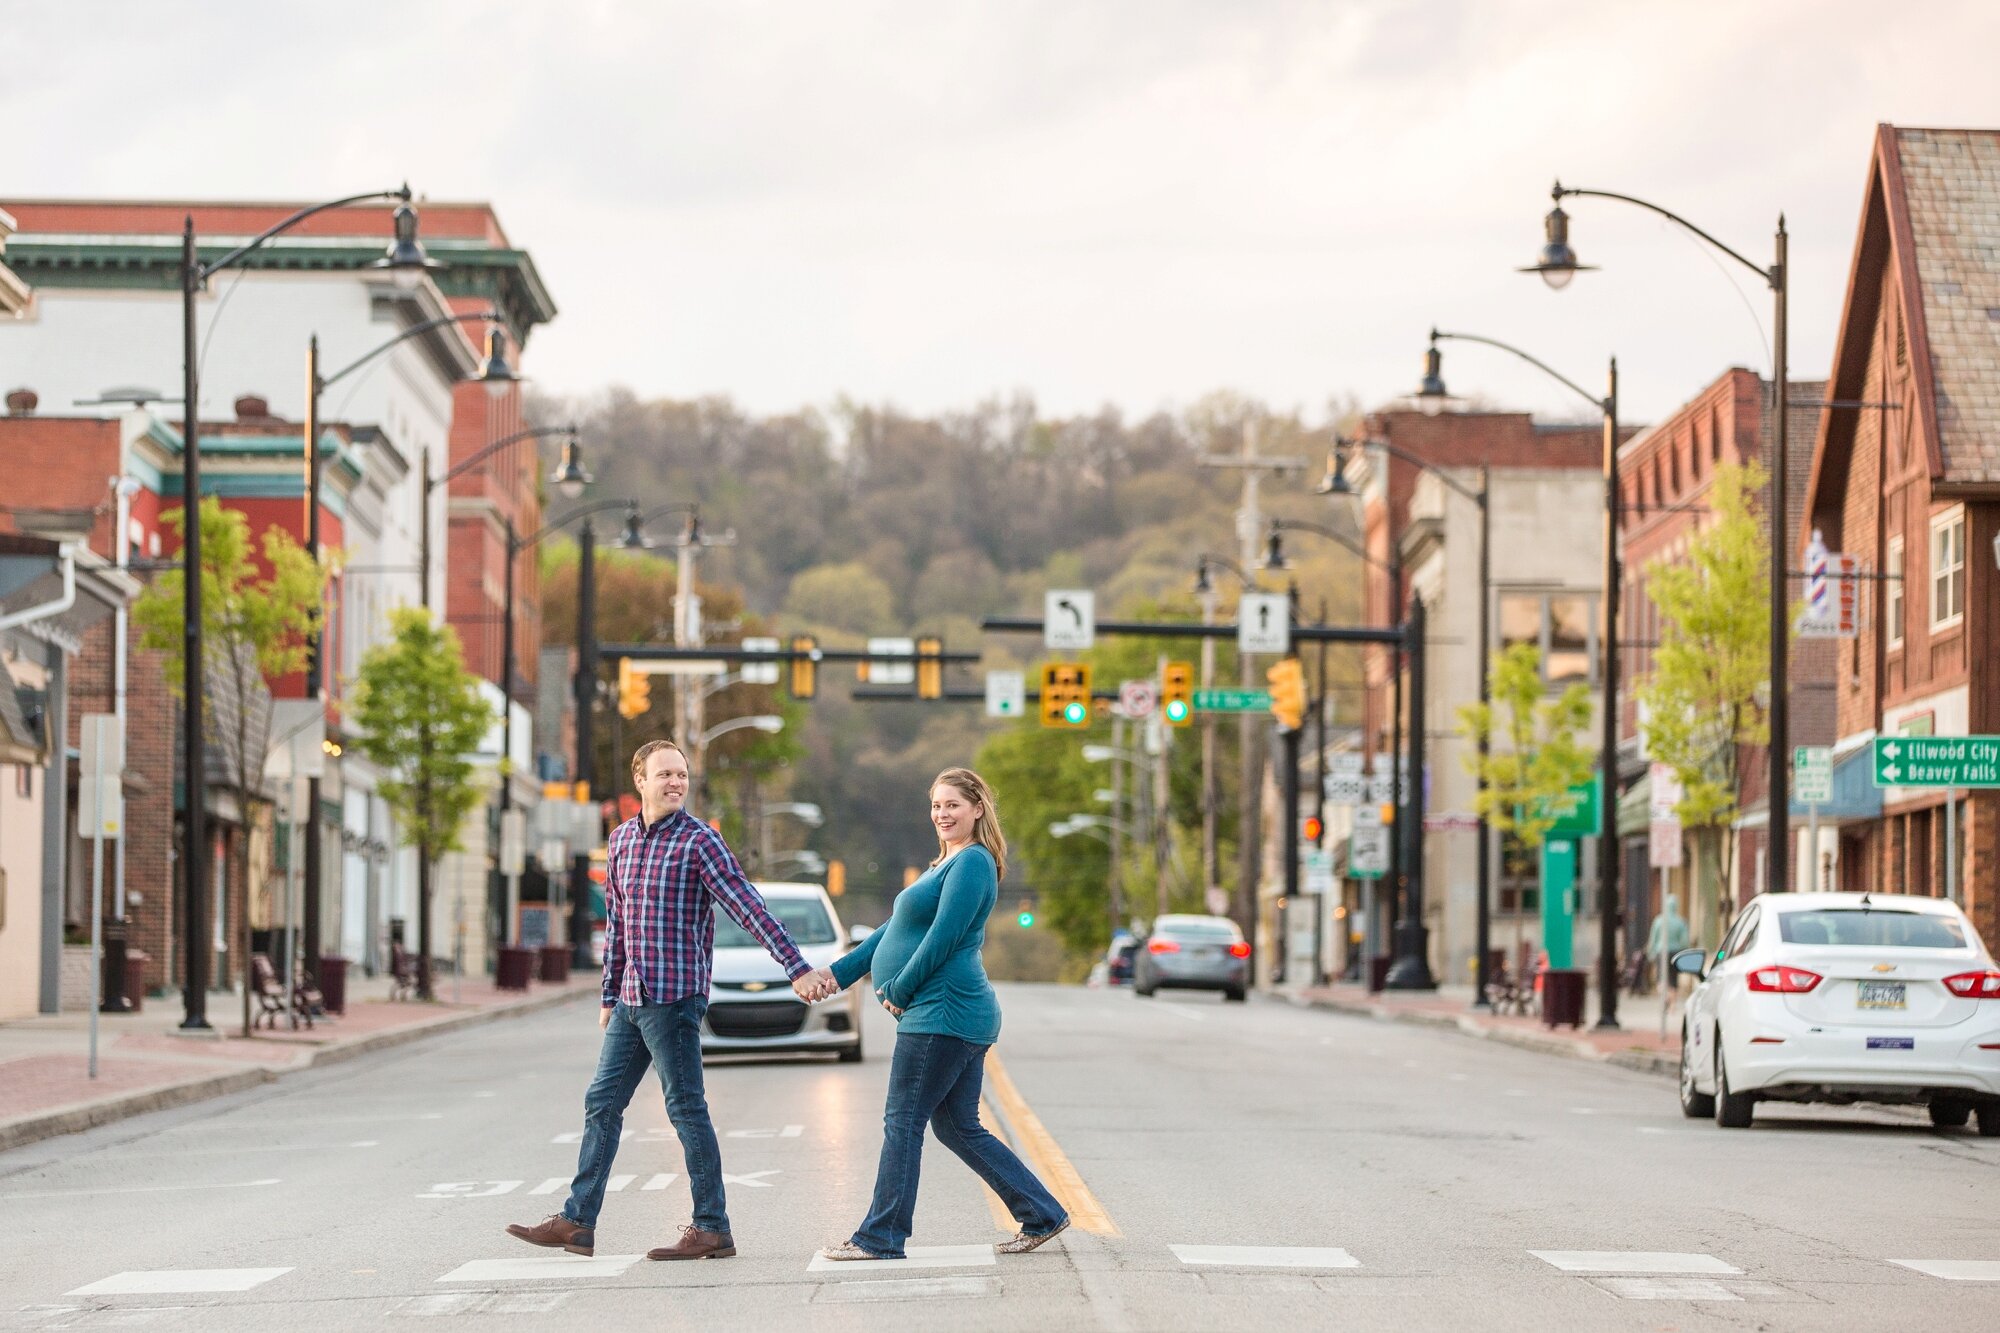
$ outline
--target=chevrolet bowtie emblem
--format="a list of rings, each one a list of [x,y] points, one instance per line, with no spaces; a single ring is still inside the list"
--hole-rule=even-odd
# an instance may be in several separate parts
[[[767,988],[767,983],[759,982],[751,982],[745,984],[743,989],[750,992],[760,992]]]
[[[1873,966],[1873,970],[1878,973],[1886,973],[1896,970],[1896,965],[1889,963],[1878,963]]]

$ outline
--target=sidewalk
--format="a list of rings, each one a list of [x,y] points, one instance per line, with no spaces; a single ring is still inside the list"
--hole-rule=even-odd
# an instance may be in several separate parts
[[[592,970],[574,973],[567,983],[536,983],[526,992],[496,990],[488,978],[466,978],[455,1003],[453,978],[437,978],[438,1002],[389,1001],[390,979],[349,973],[346,1013],[319,1018],[314,1028],[259,1030],[249,1039],[241,1037],[241,993],[216,991],[209,996],[207,1016],[217,1036],[196,1038],[177,1034],[183,1011],[179,995],[147,999],[141,1013],[99,1015],[99,1077],[88,1078],[88,1013],[41,1016],[0,1025],[0,1151],[144,1113],[219,1096],[277,1080],[287,1074],[448,1031],[542,1009],[598,990],[599,976]]]
[[[1579,1029],[1546,1027],[1536,1016],[1499,1015],[1471,1009],[1474,992],[1471,986],[1444,986],[1433,992],[1369,992],[1361,984],[1339,983],[1323,987],[1307,987],[1281,992],[1295,1003],[1394,1021],[1455,1029],[1468,1035],[1550,1053],[1599,1061],[1638,1071],[1678,1077],[1681,996],[1672,1004],[1662,1036],[1661,995],[1637,996],[1619,994],[1616,1029],[1597,1029],[1598,1003],[1594,985],[1587,995],[1584,1023]]]

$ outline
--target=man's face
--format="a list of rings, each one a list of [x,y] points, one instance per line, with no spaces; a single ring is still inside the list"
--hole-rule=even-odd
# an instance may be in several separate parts
[[[672,814],[682,807],[687,793],[689,773],[685,758],[677,749],[661,748],[648,755],[638,785],[641,800],[650,808],[664,814]]]

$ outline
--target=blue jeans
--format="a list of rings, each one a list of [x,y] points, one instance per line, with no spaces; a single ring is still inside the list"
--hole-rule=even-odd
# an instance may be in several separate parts
[[[594,1228],[621,1138],[624,1112],[650,1065],[658,1069],[668,1115],[680,1139],[693,1202],[695,1227],[727,1235],[729,1231],[719,1148],[705,1099],[699,1027],[708,1005],[707,996],[692,996],[668,1004],[616,1005],[604,1033],[598,1069],[585,1095],[585,1132],[580,1146],[578,1170],[562,1214],[577,1225]]]
[[[928,1121],[941,1143],[973,1169],[1005,1204],[1026,1234],[1045,1235],[1067,1222],[1067,1212],[1017,1156],[980,1123],[978,1111],[987,1046],[945,1035],[899,1034],[893,1056],[884,1121],[885,1136],[869,1215],[851,1242],[877,1257],[900,1258],[913,1226],[925,1125]]]

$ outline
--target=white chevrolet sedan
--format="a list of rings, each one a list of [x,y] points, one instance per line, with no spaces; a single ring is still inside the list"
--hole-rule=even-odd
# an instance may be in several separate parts
[[[1961,1127],[1976,1113],[1979,1135],[2000,1138],[2000,971],[1962,911],[1946,899],[1890,894],[1802,893],[1757,896],[1741,911],[1713,958],[1695,948],[1674,956],[1674,969],[1700,978],[1685,1008],[1679,1098],[1687,1117],[1713,1116],[1721,1127],[1748,1127],[1758,1100],[1847,1104],[1860,1102],[1924,1104],[1937,1127]]]
[[[704,1055],[820,1051],[837,1053],[844,1063],[862,1060],[861,1006],[864,986],[811,1007],[798,999],[782,970],[756,939],[719,909],[715,913],[715,948],[709,1007],[701,1029]],[[829,965],[850,947],[832,902],[821,885],[807,883],[759,883],[755,885],[773,915],[786,927],[807,963],[816,968]]]

